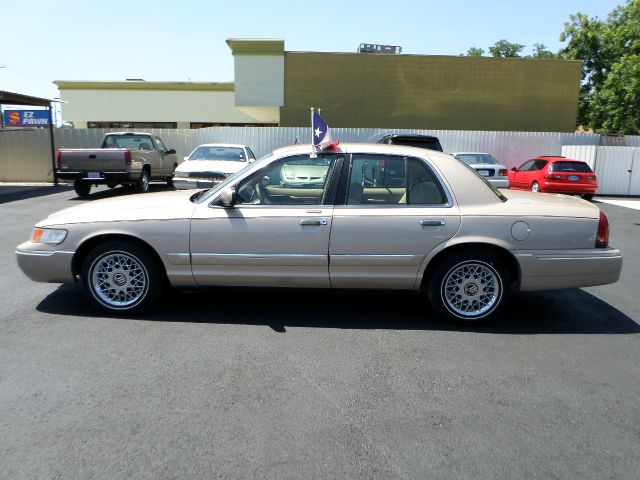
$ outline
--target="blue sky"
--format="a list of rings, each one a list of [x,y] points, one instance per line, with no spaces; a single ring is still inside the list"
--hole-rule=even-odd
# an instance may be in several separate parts
[[[456,55],[464,53],[472,46],[486,49],[500,39],[527,45],[524,54],[529,53],[534,43],[543,43],[553,52],[562,47],[559,36],[571,13],[582,12],[592,17],[604,18],[616,6],[624,4],[626,0],[499,0],[345,1],[218,1],[185,0],[174,2],[139,0],[99,2],[68,0],[38,0],[20,1],[0,0],[2,43],[0,47],[0,90],[53,98],[59,94],[52,80],[123,80],[127,78],[175,81],[233,81],[233,58],[225,40],[229,38],[283,38],[286,51],[320,51],[355,52],[360,42],[400,45],[407,54]]]

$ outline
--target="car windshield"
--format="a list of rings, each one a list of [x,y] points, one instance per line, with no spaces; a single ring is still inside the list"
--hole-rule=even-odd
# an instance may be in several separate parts
[[[222,189],[235,181],[235,179],[243,175],[246,171],[260,163],[271,156],[271,152],[252,163],[248,163],[244,167],[234,174],[229,176],[223,181],[212,188],[199,191],[190,197],[190,200],[194,203],[202,203]]]
[[[246,156],[243,148],[212,146],[199,146],[189,155],[188,160],[206,160],[229,161],[246,161]]]
[[[572,172],[589,173],[593,172],[586,162],[579,162],[562,161],[558,162],[554,162],[549,168],[550,171],[557,172]]]
[[[492,155],[484,153],[465,153],[455,155],[456,158],[469,165],[482,164],[498,165],[499,164],[495,158]]]

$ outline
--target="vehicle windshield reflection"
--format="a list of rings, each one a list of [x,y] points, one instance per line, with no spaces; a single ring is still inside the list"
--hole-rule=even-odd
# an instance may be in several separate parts
[[[235,180],[237,178],[244,174],[248,169],[252,168],[266,159],[271,157],[271,152],[251,163],[247,163],[242,169],[226,178],[225,180],[208,190],[204,190],[198,194],[193,195],[190,199],[193,203],[202,203],[224,188],[228,185],[232,184]]]

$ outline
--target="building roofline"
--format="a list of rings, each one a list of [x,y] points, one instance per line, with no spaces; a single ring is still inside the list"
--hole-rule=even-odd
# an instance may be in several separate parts
[[[282,56],[284,53],[284,39],[255,39],[231,38],[226,40],[227,44],[232,51],[233,56],[244,55],[267,55]]]
[[[189,91],[234,91],[234,82],[187,82],[155,81],[96,81],[56,80],[52,82],[61,90],[166,90]]]

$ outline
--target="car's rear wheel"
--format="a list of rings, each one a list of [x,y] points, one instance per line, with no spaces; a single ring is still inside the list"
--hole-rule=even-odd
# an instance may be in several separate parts
[[[81,197],[84,197],[89,195],[91,188],[91,184],[83,181],[78,180],[74,182],[74,189],[77,195]]]
[[[536,181],[535,180],[531,186],[531,191],[537,193],[541,192],[540,191],[540,187],[538,182]]]
[[[594,195],[592,194],[581,194],[582,198],[588,201],[591,201],[593,199]]]
[[[148,170],[144,169],[141,173],[140,177],[137,183],[136,184],[136,191],[139,193],[145,193],[149,191],[150,187],[150,176]]]
[[[489,253],[472,253],[462,252],[450,256],[437,264],[429,279],[427,289],[429,298],[436,312],[445,319],[465,323],[474,323],[491,320],[497,316],[507,303],[511,288],[511,282],[507,269],[497,256]]]
[[[123,241],[114,241],[101,244],[92,250],[84,261],[81,272],[81,276],[88,298],[95,304],[111,312],[118,313],[138,313],[148,308],[159,299],[163,292],[165,284],[161,268],[151,254],[142,247]]]

